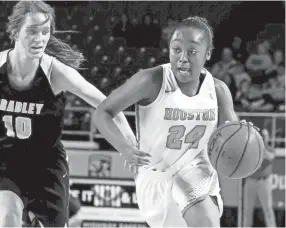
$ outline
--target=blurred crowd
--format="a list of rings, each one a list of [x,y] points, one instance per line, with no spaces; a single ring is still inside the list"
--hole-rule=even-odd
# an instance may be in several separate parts
[[[225,47],[221,52],[221,59],[212,66],[211,71],[213,76],[225,82],[230,89],[234,102],[235,107],[237,111],[264,112],[270,112],[285,111],[285,71],[284,54],[281,49],[271,50],[271,43],[266,40],[257,42],[252,50],[247,51],[241,47],[242,41],[240,37],[234,37],[231,47]]]
[[[72,2],[62,2],[60,6],[55,7],[57,19],[56,23],[57,31],[56,36],[70,44],[72,48],[81,50],[86,58],[86,61],[79,72],[106,95],[124,82],[135,73],[143,69],[168,62],[168,40],[170,32],[179,20],[197,12],[212,9],[213,13],[207,17],[211,24],[216,25],[222,20],[237,2],[224,2],[224,11],[215,11],[217,2],[205,4],[199,2],[189,3],[178,3],[160,2],[159,8],[147,2],[96,2],[90,1],[72,6]],[[236,111],[255,112],[276,112],[285,110],[285,72],[284,47],[278,48],[268,40],[257,40],[249,46],[247,41],[236,35],[230,45],[215,50],[221,53],[220,57],[213,56],[212,61],[205,66],[211,72],[213,76],[224,81],[230,87]],[[65,130],[81,130],[88,131],[90,127],[90,113],[81,111],[77,112],[66,111]],[[11,44],[5,31],[5,24],[14,4],[9,2],[2,3],[0,13],[0,51],[9,48]],[[88,105],[72,94],[68,94],[67,99],[68,103],[67,108],[74,107],[88,107]],[[69,7],[63,5],[69,3]],[[134,110],[133,106],[128,110]]]

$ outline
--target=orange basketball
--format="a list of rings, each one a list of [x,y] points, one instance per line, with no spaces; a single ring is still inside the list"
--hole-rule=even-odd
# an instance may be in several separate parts
[[[263,160],[264,149],[265,149],[264,143],[262,138],[258,131],[252,126],[246,123],[236,122],[229,122],[222,125],[211,135],[208,145],[208,152],[210,159],[211,163],[218,173],[226,177],[234,179],[239,179],[244,178],[252,174],[260,167]]]

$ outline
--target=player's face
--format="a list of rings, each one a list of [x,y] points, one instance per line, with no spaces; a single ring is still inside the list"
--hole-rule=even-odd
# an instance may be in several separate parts
[[[183,27],[176,30],[173,35],[170,42],[170,50],[169,54],[171,66],[173,72],[177,80],[181,82],[189,82],[199,78],[200,73],[204,65],[206,60],[209,60],[210,56],[210,52],[207,47],[207,42],[204,36],[204,32],[203,30],[191,27]]]
[[[16,38],[16,42],[19,42],[20,46],[24,49],[28,56],[34,59],[36,58],[40,58],[44,52],[48,42],[50,38],[50,29],[51,25],[50,21],[46,16],[45,14],[41,13],[28,13],[26,16],[25,20]]]

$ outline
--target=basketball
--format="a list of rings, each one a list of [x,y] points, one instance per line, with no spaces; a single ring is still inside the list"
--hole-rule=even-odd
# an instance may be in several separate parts
[[[208,145],[208,152],[212,166],[216,169],[218,173],[226,177],[233,179],[239,179],[244,178],[252,174],[260,167],[263,160],[263,155],[265,147],[264,142],[261,136],[257,130],[252,126],[246,123],[238,122],[230,122],[220,126],[211,136]]]

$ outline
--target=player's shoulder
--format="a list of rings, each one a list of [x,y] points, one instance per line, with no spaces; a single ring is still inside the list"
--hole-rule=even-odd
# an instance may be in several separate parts
[[[42,55],[41,62],[41,66],[43,70],[46,75],[49,75],[52,69],[54,61],[54,57],[51,56],[45,53]]]
[[[9,53],[10,49],[9,49],[5,50],[0,52],[0,68],[7,60],[8,51]]]
[[[133,76],[134,82],[137,82],[146,85],[154,85],[161,84],[162,82],[163,74],[163,70],[162,66],[158,66],[150,68],[149,68],[142,70],[138,72]]]
[[[227,85],[221,80],[213,77],[214,83],[216,89],[224,89],[222,88],[227,87]]]
[[[230,108],[232,105],[233,107],[233,99],[230,91],[227,85],[222,81],[218,79],[214,78],[214,83],[215,91],[219,107],[223,108]]]
[[[219,95],[223,96],[229,93],[229,89],[227,85],[222,81],[218,79],[213,77],[215,89],[218,96]]]
[[[45,52],[42,56],[41,62],[41,66],[45,68],[48,67],[53,66],[53,68],[64,68],[65,65],[66,67],[66,65],[59,61],[57,58],[50,55],[46,53]]]
[[[56,58],[46,53],[44,53],[42,57],[42,60],[41,65],[44,71],[46,71],[50,70],[52,75],[60,76],[63,75],[68,76],[69,74],[73,74],[73,71],[77,71],[75,69],[65,64]]]
[[[155,100],[159,93],[161,89],[163,80],[163,70],[161,66],[157,66],[157,67],[150,68],[142,70],[138,72],[129,79],[124,86],[125,90],[133,91],[134,95],[134,96],[138,96],[139,103],[142,105],[147,105],[151,103]]]
[[[43,53],[42,58],[42,62],[51,61],[56,57],[54,57],[46,53]]]
[[[50,55],[46,53],[45,52],[42,56],[41,61],[41,66],[45,74],[49,79],[50,81],[50,77],[54,77],[57,78],[61,76],[65,76],[66,77],[70,75],[73,75],[73,72],[70,71],[74,70],[74,69],[68,66],[57,59],[57,58]]]

